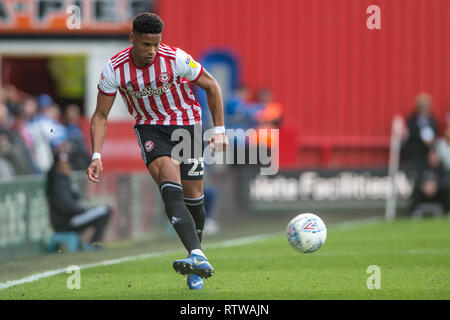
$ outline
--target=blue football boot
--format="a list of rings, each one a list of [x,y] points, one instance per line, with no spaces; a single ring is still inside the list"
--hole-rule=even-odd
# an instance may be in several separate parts
[[[198,290],[202,289],[203,287],[203,279],[199,276],[195,274],[189,274],[187,278],[187,284],[189,288],[189,289]]]
[[[175,271],[183,275],[195,274],[203,278],[207,278],[213,275],[214,271],[212,267],[206,258],[200,255],[192,254],[192,255],[184,259],[175,260],[173,263],[173,267]]]

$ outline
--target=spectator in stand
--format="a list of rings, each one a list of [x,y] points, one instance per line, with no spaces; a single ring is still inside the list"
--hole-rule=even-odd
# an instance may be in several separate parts
[[[25,121],[25,126],[27,131],[29,132],[33,139],[33,149],[32,153],[35,162],[40,172],[46,172],[50,167],[52,163],[53,158],[47,135],[44,134],[38,121],[38,105],[36,100],[30,97],[26,99],[23,105],[23,111],[22,115]]]
[[[19,113],[21,104],[21,93],[14,85],[8,84],[4,86],[4,87],[1,91],[4,93],[0,94],[0,100],[1,102],[4,98],[3,102],[7,105],[8,109],[9,112],[12,117],[14,117]]]
[[[256,129],[258,125],[256,118],[257,113],[262,109],[260,105],[249,101],[250,96],[250,92],[247,86],[243,85],[239,85],[235,90],[231,98],[225,106],[225,120],[227,124],[227,129],[240,129],[244,131],[251,129]],[[239,160],[243,159],[247,165],[250,161],[250,149],[249,140],[245,134],[236,134],[233,141],[230,141],[231,144],[229,152],[233,152],[234,158],[234,164],[244,164]],[[238,155],[241,150],[245,150],[245,160]],[[232,147],[234,150],[230,151]]]
[[[414,185],[411,197],[411,204],[410,211],[414,210],[414,207],[421,198],[420,191],[420,178],[426,166],[427,158],[430,148],[435,141],[437,134],[437,124],[431,112],[432,99],[430,95],[426,93],[420,93],[416,98],[415,102],[416,108],[415,112],[407,119],[407,128],[402,147],[401,154],[402,166],[408,176],[414,179]]]
[[[19,175],[34,173],[34,169],[30,153],[29,153],[25,144],[19,133],[11,129],[9,113],[7,106],[3,103],[0,103],[0,133],[2,136],[2,158],[8,161],[14,169],[14,174]]]
[[[27,99],[27,100],[24,106],[24,116],[26,119],[26,125],[34,140],[35,152],[35,161],[41,172],[47,172],[51,166],[53,161],[53,155],[51,147],[51,142],[53,139],[60,140],[65,133],[65,128],[56,121],[59,116],[59,112],[57,106],[54,105],[50,96],[44,94],[39,96],[36,105],[34,99]]]
[[[260,128],[280,128],[283,116],[283,108],[281,104],[273,100],[273,96],[272,91],[268,88],[262,88],[258,93],[258,102],[261,106],[260,110],[256,116]]]
[[[281,125],[283,116],[283,108],[281,104],[273,100],[273,96],[272,91],[268,88],[264,88],[258,91],[258,103],[260,107],[256,115],[256,119],[258,123],[258,129],[279,129]],[[276,147],[275,145],[276,141],[271,141],[271,134],[267,130],[267,135],[263,134],[263,131],[258,130],[258,135],[257,142],[258,148],[266,144],[269,149]]]
[[[53,139],[60,140],[67,136],[66,129],[60,122],[61,118],[61,114],[60,107],[54,103],[51,97],[46,94],[41,94],[38,98],[39,109],[39,113],[36,118],[39,123],[44,134],[46,135],[49,142],[51,145]]]
[[[225,115],[228,128],[238,129],[238,128],[246,130],[250,128],[255,128],[257,125],[256,116],[257,112],[261,110],[261,107],[258,105],[249,101],[250,96],[250,92],[247,86],[243,85],[239,85],[235,90],[234,93],[226,105],[225,111]]]
[[[65,125],[67,134],[67,140],[70,145],[69,157],[73,170],[84,170],[90,165],[91,159],[89,152],[86,145],[84,136],[78,124],[79,124],[81,115],[80,114],[80,108],[75,104],[69,104],[64,111],[63,116],[63,124]]]
[[[35,144],[35,139],[32,134],[27,123],[27,116],[25,110],[29,110],[30,104],[35,106],[30,107],[36,109],[36,101],[31,97],[27,97],[24,101],[20,106],[9,130],[16,132],[22,139],[26,149],[26,156],[29,160],[31,169],[33,174],[40,173],[42,172],[37,164],[36,159],[37,158]]]
[[[4,131],[0,130],[0,181],[5,181],[13,179],[15,175],[15,171],[14,168],[8,159],[8,153],[11,148],[11,144],[7,135]]]
[[[416,98],[416,111],[407,119],[407,132],[406,139],[402,147],[402,161],[406,169],[415,171],[419,175],[424,168],[426,163],[428,153],[436,138],[438,132],[436,121],[431,112],[432,99],[430,95],[425,93],[421,93]]]
[[[102,247],[102,240],[111,212],[110,207],[103,205],[99,205],[89,208],[83,203],[77,186],[71,182],[71,177],[72,170],[67,152],[56,153],[52,166],[47,175],[46,195],[49,204],[51,225],[56,232],[72,231],[81,233],[88,228],[93,227],[94,231],[92,238],[89,243],[92,249],[97,249]]]

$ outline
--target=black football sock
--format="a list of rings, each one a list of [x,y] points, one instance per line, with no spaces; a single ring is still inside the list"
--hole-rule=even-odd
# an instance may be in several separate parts
[[[206,212],[205,214],[204,200],[204,196],[202,196],[198,198],[184,198],[184,202],[189,211],[192,216],[195,223],[196,232],[197,232],[200,243],[202,240],[202,233],[204,228],[205,220]]]
[[[194,249],[201,249],[199,238],[195,230],[195,224],[191,215],[185,205],[183,200],[184,196],[183,190],[181,185],[175,182],[169,181],[164,181],[160,186],[160,190],[165,206],[166,213],[169,219],[180,238],[187,251],[190,252]]]

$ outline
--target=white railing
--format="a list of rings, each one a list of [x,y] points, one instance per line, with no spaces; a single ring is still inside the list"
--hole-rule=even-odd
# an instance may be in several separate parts
[[[398,115],[393,118],[392,124],[390,144],[388,173],[390,182],[389,187],[389,192],[388,196],[386,200],[385,213],[385,219],[388,221],[394,220],[396,216],[397,208],[397,194],[396,190],[397,186],[396,180],[397,174],[399,170],[400,156],[402,140],[402,135],[404,127],[404,119]]]

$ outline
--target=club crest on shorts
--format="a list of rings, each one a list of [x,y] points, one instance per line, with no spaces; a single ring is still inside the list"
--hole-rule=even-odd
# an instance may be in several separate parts
[[[154,148],[154,144],[153,142],[149,140],[150,141],[146,141],[144,145],[145,150],[148,152],[149,152]]]
[[[159,77],[160,81],[164,83],[167,83],[169,81],[170,77],[168,73],[166,72],[162,72]]]

